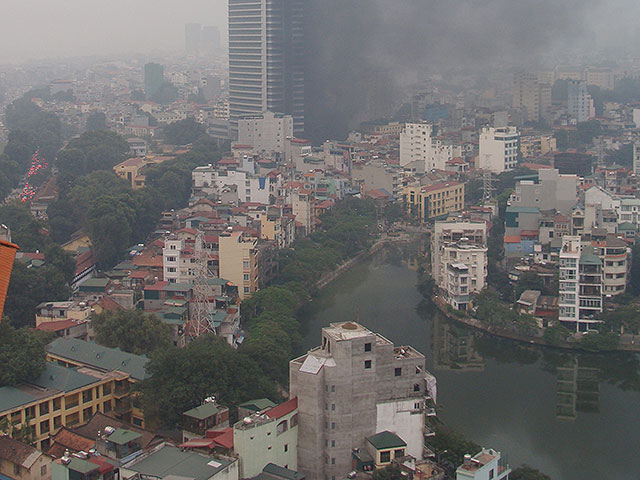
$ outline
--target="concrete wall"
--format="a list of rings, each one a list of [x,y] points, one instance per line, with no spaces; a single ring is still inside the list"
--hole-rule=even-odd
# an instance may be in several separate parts
[[[416,458],[422,458],[424,439],[423,435],[424,413],[422,409],[415,409],[417,403],[422,407],[424,400],[420,397],[415,399],[392,401],[378,404],[376,412],[376,433],[387,430],[395,433],[407,443],[407,454],[414,456]]]

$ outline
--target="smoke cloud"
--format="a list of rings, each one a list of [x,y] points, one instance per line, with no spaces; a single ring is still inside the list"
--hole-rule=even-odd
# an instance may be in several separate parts
[[[362,111],[373,95],[392,95],[393,86],[416,77],[419,72],[441,72],[448,69],[488,71],[495,65],[536,68],[539,57],[562,48],[566,51],[575,47],[585,49],[595,47],[597,40],[606,40],[620,22],[619,8],[629,13],[639,13],[639,4],[626,0],[458,0],[310,0],[307,34],[307,134],[312,140],[342,137],[362,119]],[[618,11],[617,18],[607,25],[611,11]]]

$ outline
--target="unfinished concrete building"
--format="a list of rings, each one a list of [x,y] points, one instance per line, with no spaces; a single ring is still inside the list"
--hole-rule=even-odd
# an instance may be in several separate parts
[[[353,469],[352,453],[365,450],[367,437],[383,431],[393,432],[407,443],[407,453],[419,459],[423,458],[425,414],[430,402],[435,402],[436,386],[435,378],[425,370],[425,357],[410,346],[394,347],[392,342],[357,323],[346,322],[332,324],[322,330],[322,344],[290,362],[291,397],[298,397],[299,426],[298,468],[310,480],[330,480],[341,479]]]

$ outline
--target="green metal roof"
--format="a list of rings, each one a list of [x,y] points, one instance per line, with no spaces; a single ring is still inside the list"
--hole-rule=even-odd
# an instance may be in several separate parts
[[[75,361],[82,364],[87,365],[106,371],[118,370],[129,374],[133,379],[141,380],[149,377],[145,369],[148,359],[145,355],[136,355],[124,352],[116,348],[109,348],[87,341],[71,338],[59,338],[49,344],[46,348],[47,352],[60,357]]]
[[[373,445],[376,450],[381,450],[399,447],[406,447],[407,444],[400,437],[393,433],[388,431],[383,431],[367,438],[367,441]]]
[[[95,377],[78,372],[75,368],[66,368],[48,361],[44,370],[38,378],[28,383],[30,383],[39,387],[69,392],[85,386],[90,385],[100,380]]]
[[[36,398],[15,387],[9,386],[0,387],[0,412],[2,412],[13,409],[32,402],[36,400]]]
[[[200,406],[184,412],[184,415],[201,420],[207,418],[216,414],[221,410],[216,404],[212,403],[206,403]]]
[[[161,479],[170,476],[176,476],[189,478],[195,480],[208,480],[221,470],[227,467],[231,462],[222,458],[215,458],[191,451],[182,452],[179,448],[170,445],[166,445],[158,450],[139,460],[134,461],[127,465],[126,469],[138,472],[143,476]]]
[[[277,405],[270,400],[266,398],[262,398],[260,399],[252,400],[239,405],[238,404],[238,408],[244,408],[244,409],[256,412],[261,411],[265,409],[274,407]]]
[[[140,434],[129,430],[123,429],[116,429],[113,433],[108,436],[107,440],[111,442],[119,445],[123,445],[137,439],[141,438],[143,436]]]
[[[210,285],[226,285],[228,282],[229,281],[223,278],[208,278],[207,280],[207,284]]]
[[[73,457],[67,466],[71,470],[84,474],[86,474],[94,471],[99,470],[100,466],[83,459]]]
[[[109,279],[105,278],[90,278],[85,281],[78,287],[81,289],[90,289],[94,288],[98,289],[104,289],[108,285]]]
[[[162,289],[165,291],[184,292],[189,290],[193,288],[193,285],[186,283],[169,283]]]
[[[618,225],[618,231],[622,230],[625,231],[634,231],[637,229],[636,228],[632,223],[628,222],[624,222]]]
[[[297,471],[291,470],[287,468],[279,466],[273,463],[269,463],[263,468],[263,472],[280,478],[291,480],[302,480],[306,477],[302,474],[299,474]]]
[[[596,255],[592,253],[588,252],[583,252],[580,257],[579,264],[582,265],[601,265],[601,259]]]

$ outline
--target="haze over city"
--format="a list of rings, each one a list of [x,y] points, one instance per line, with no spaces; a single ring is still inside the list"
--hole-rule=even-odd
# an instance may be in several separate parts
[[[640,153],[640,0],[0,0],[0,480],[575,480],[596,479],[637,480],[640,465]]]

